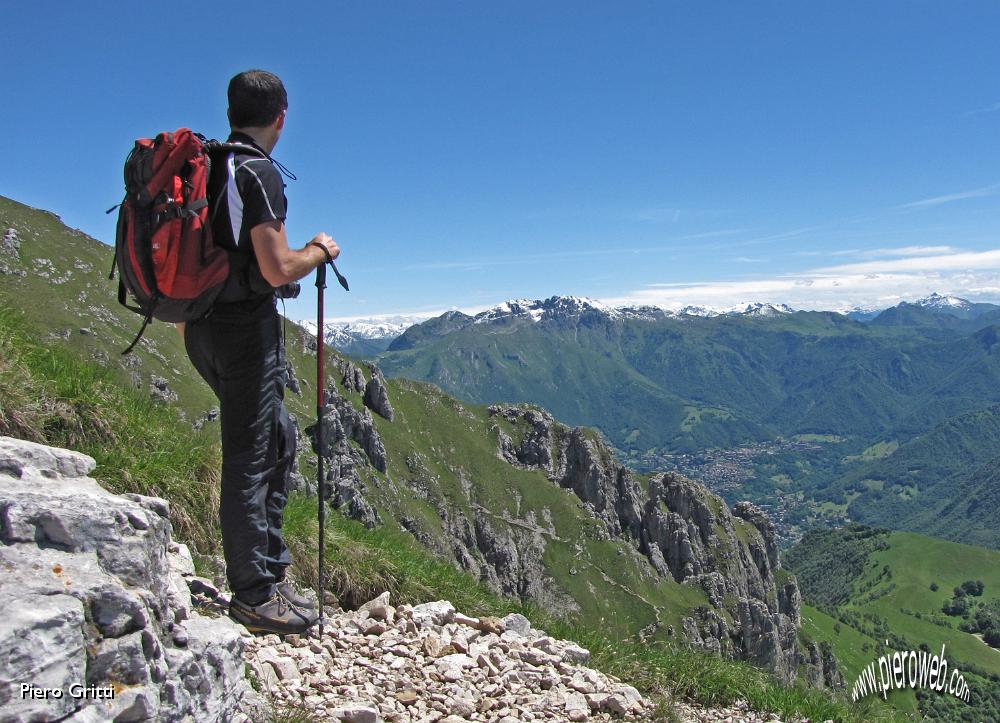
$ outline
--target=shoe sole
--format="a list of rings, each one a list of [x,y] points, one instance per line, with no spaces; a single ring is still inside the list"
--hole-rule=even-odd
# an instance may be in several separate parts
[[[281,636],[286,635],[301,634],[307,631],[309,628],[298,628],[292,629],[288,628],[278,629],[275,628],[241,623],[251,633],[255,635],[262,635],[273,634]]]

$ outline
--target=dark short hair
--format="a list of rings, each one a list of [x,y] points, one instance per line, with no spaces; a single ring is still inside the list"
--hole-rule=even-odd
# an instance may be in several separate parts
[[[230,80],[228,88],[228,113],[231,126],[235,128],[248,127],[263,127],[271,124],[288,106],[286,92],[281,80],[274,74],[261,70],[248,70],[238,74]]]

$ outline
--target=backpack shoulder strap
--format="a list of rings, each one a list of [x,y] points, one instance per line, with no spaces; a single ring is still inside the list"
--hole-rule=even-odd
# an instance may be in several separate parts
[[[203,143],[204,152],[209,153],[238,153],[257,156],[263,159],[272,160],[269,155],[265,153],[256,147],[245,144],[226,142],[222,142],[215,140],[210,140]]]

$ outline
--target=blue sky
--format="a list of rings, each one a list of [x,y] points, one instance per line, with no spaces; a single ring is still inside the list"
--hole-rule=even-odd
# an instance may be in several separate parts
[[[172,26],[139,4],[39,2],[7,4],[0,34],[7,102],[0,124],[4,161],[0,194],[61,214],[65,222],[107,242],[113,239],[113,219],[102,212],[121,196],[121,164],[134,138],[185,125],[215,136],[225,135],[225,88],[231,74],[250,67],[268,68],[283,77],[290,95],[288,126],[274,155],[300,177],[288,185],[290,239],[298,246],[322,229],[339,239],[352,292],[328,291],[332,315],[345,318],[479,309],[507,299],[569,294],[622,303],[727,305],[750,300],[782,301],[803,309],[886,304],[936,291],[1000,300],[1000,4],[993,2],[705,2],[373,2],[193,4],[185,26]],[[312,289],[287,310],[294,318],[313,314]]]

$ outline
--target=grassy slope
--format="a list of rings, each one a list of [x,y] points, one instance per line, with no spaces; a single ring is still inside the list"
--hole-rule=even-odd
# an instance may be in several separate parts
[[[861,630],[809,605],[803,606],[803,631],[816,639],[829,641],[843,667],[848,686],[852,685],[862,668],[882,654],[885,634],[891,635],[890,648],[917,649],[923,642],[935,653],[945,644],[947,658],[962,671],[975,670],[1000,677],[1000,651],[989,647],[977,637],[958,629],[959,618],[946,616],[941,611],[942,602],[951,597],[953,588],[968,580],[983,580],[984,586],[983,601],[1000,599],[1000,553],[907,532],[893,532],[882,538],[888,543],[886,549],[873,549],[864,563],[862,572],[851,581],[849,600],[838,607],[839,613],[854,614]],[[891,700],[902,711],[915,711],[916,700],[912,693],[892,693]],[[861,622],[865,615],[874,615],[885,625],[880,636],[871,625],[871,619]],[[978,684],[986,696],[986,681],[980,678]],[[939,587],[936,591],[930,590],[933,582]],[[834,631],[834,624],[839,622],[840,631]],[[883,573],[887,565],[892,577]]]
[[[802,632],[816,640],[824,640],[830,642],[838,662],[842,669],[848,687],[852,686],[860,671],[878,657],[879,643],[872,637],[807,604],[802,605]],[[893,692],[892,704],[898,710],[907,714],[917,713],[916,697],[911,691]]]
[[[872,602],[851,605],[859,609],[871,609],[886,620],[892,631],[918,643],[925,642],[935,651],[946,643],[949,657],[979,666],[1000,675],[1000,650],[993,649],[974,636],[958,630],[957,619],[940,614],[942,603],[951,596],[952,589],[967,580],[982,580],[986,588],[982,600],[1000,599],[1000,553],[905,532],[890,534],[888,549],[874,552],[859,585],[874,580],[876,572],[886,565],[893,571],[894,590]],[[947,623],[946,627],[926,619],[918,619],[907,610],[930,616],[938,623]],[[937,582],[939,589],[935,592],[930,589],[931,582]],[[884,582],[872,589],[888,587]]]
[[[198,434],[170,408],[151,402],[145,392],[122,383],[123,370],[112,364],[87,361],[88,349],[72,342],[52,343],[37,332],[48,315],[15,312],[9,286],[0,290],[0,433],[81,449],[99,460],[95,474],[109,489],[163,495],[172,501],[172,517],[178,536],[206,555],[218,551],[215,495],[219,449],[212,430]],[[594,648],[596,665],[632,680],[652,692],[670,692],[692,700],[721,704],[740,698],[785,715],[806,715],[817,719],[860,720],[884,715],[868,708],[850,709],[818,692],[807,693],[777,686],[761,671],[682,650],[622,639],[616,626],[560,622],[515,601],[500,599],[448,564],[433,558],[409,537],[392,531],[388,525],[372,532],[336,515],[331,515],[330,576],[335,591],[345,597],[363,597],[388,588],[400,602],[449,597],[469,612],[497,614],[520,608],[538,623],[578,638]],[[474,433],[487,423],[482,409],[467,410],[435,390],[400,382],[392,386],[402,420],[398,427],[379,421],[389,447],[401,442],[391,438],[422,418],[424,435],[415,452],[453,455],[451,464],[482,465],[486,474],[500,471],[492,457],[454,446],[456,438],[442,432],[478,438],[484,450],[491,447]],[[297,554],[297,573],[302,580],[312,577],[316,535],[313,500],[294,495],[287,510],[286,533]],[[575,512],[547,493],[553,486],[535,473],[515,473],[504,465],[505,479],[527,499],[537,493],[560,514],[577,521],[581,538],[586,539],[588,528]],[[583,563],[622,568],[617,556],[607,563],[608,550],[588,539]],[[682,595],[679,591],[645,582],[636,587],[656,602]],[[40,241],[46,232],[43,227],[36,238],[30,227],[34,212],[21,208],[22,239]],[[72,315],[62,320],[72,326]],[[304,367],[302,354],[294,355]]]
[[[27,207],[0,196],[0,230],[15,228],[20,239],[22,267],[29,272],[26,277],[0,276],[0,290],[25,317],[31,328],[41,330],[52,339],[57,334],[67,335],[61,341],[85,358],[103,359],[121,381],[131,386],[134,360],[121,359],[118,354],[128,346],[141,324],[141,317],[117,305],[117,282],[107,279],[113,255],[111,248],[99,243],[82,233],[65,227],[55,215]],[[186,359],[182,341],[172,325],[155,322],[146,330],[145,341],[133,352],[142,378],[140,388],[147,389],[150,373],[165,378],[179,395],[179,407],[193,419],[217,404],[210,390],[192,370]],[[54,267],[48,278],[31,272]],[[81,328],[92,330],[93,334],[80,333]]]
[[[989,498],[991,486],[984,484],[1000,467],[997,453],[1000,448],[1000,407],[992,406],[952,418],[896,448],[883,447],[880,454],[851,470],[839,483],[844,489],[863,492],[853,500],[849,509],[852,518],[867,524],[888,525],[900,518],[908,520],[907,528],[979,545],[1000,548],[1000,535],[995,516],[985,509],[978,509],[974,502],[979,497]],[[868,480],[874,480],[882,484],[872,485]]]

